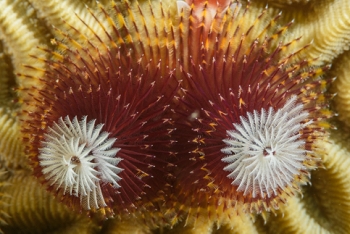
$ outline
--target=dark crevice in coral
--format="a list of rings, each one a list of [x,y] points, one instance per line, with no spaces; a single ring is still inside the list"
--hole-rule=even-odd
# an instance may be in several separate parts
[[[6,52],[5,49],[3,42],[0,39],[0,81],[1,85],[0,90],[0,107],[14,107],[14,102],[12,101],[17,98],[16,94],[14,90],[17,86],[16,77],[17,76],[13,73],[14,69],[11,58]]]
[[[347,230],[347,225],[340,225],[339,219],[336,223],[334,217],[339,216],[339,212],[338,208],[339,204],[335,204],[342,200],[337,201],[336,199],[342,196],[341,194],[337,195],[334,190],[335,186],[342,186],[341,182],[335,177],[331,171],[324,169],[319,169],[312,172],[311,182],[313,186],[309,185],[304,187],[303,192],[304,196],[301,200],[309,216],[313,218],[319,225],[325,229],[335,233],[344,233],[344,230]],[[339,191],[343,191],[347,189],[344,188],[339,188]],[[328,180],[323,179],[328,177]],[[332,197],[337,198],[333,200]]]

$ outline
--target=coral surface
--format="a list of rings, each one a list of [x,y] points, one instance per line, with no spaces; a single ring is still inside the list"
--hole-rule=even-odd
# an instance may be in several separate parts
[[[346,0],[258,0],[254,1],[148,0],[100,0],[63,1],[23,0],[0,0],[0,230],[7,233],[350,233],[350,83],[349,79],[350,69],[350,2]],[[211,87],[235,91],[238,96],[236,107],[247,104],[246,112],[227,124],[231,128],[219,134],[217,125],[227,119],[226,102],[231,93],[211,92]],[[280,143],[293,142],[291,148],[275,150],[270,147],[275,142],[272,136],[263,135],[251,127],[277,128],[282,123],[266,119],[270,126],[256,124],[265,115],[284,119],[290,135],[272,129],[270,134],[279,136]],[[227,64],[240,64],[236,70],[244,74],[247,60],[253,75],[258,69],[269,85],[262,80],[249,85],[235,80],[222,80],[231,70],[225,67],[227,58]],[[259,87],[270,87],[270,82],[281,103],[274,96],[265,102],[258,103]],[[261,154],[259,163],[253,160],[250,167],[248,158],[238,159],[237,155],[252,151],[248,146],[253,145]],[[283,151],[282,160],[261,170],[265,156],[273,157]],[[256,136],[249,144],[239,134]],[[233,185],[222,194],[220,186]],[[240,174],[237,168],[248,171],[248,176]],[[222,155],[212,162],[208,156]],[[266,139],[270,142],[269,146],[259,144]],[[204,103],[198,96],[206,98],[206,105],[195,105]],[[261,100],[270,97],[265,93],[260,96]],[[62,160],[60,153],[70,154]],[[266,168],[281,170],[277,174]],[[286,109],[292,117],[280,112]],[[217,178],[215,172],[224,168]],[[294,162],[284,155],[294,156]],[[248,145],[240,150],[237,145]],[[249,98],[254,95],[256,104]],[[255,60],[250,56],[260,54]],[[252,102],[256,108],[249,109]]]

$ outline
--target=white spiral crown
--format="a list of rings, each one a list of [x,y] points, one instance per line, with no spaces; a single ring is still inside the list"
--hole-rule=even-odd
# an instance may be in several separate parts
[[[117,138],[108,138],[109,133],[105,132],[100,133],[104,124],[95,125],[96,120],[92,120],[87,123],[87,116],[84,116],[80,122],[75,115],[72,121],[67,115],[64,120],[60,117],[48,130],[42,142],[42,148],[39,149],[39,158],[42,168],[42,172],[47,180],[58,189],[62,189],[64,194],[68,193],[71,195],[79,196],[81,204],[84,209],[98,208],[106,205],[101,189],[101,184],[106,183],[110,183],[116,188],[120,187],[118,183],[121,179],[118,175],[123,169],[116,166],[122,159],[115,156],[121,148],[111,148],[115,142]]]
[[[308,116],[308,112],[303,111],[303,104],[295,104],[297,97],[293,95],[283,107],[276,111],[271,107],[266,111],[262,108],[260,112],[254,110],[253,113],[247,113],[247,119],[240,117],[241,124],[233,124],[235,129],[227,131],[229,138],[223,140],[228,146],[221,151],[228,155],[221,160],[229,164],[223,169],[231,172],[228,177],[233,179],[232,184],[238,186],[237,191],[244,191],[244,195],[251,193],[253,198],[258,196],[263,197],[271,197],[278,194],[278,188],[283,189],[289,185],[296,175],[300,174],[300,170],[306,169],[303,163],[306,158],[305,142],[300,137],[300,131],[312,122],[311,121],[305,122]]]

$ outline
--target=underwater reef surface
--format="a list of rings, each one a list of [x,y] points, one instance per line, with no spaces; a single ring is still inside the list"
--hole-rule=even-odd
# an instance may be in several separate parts
[[[350,227],[350,65],[350,4],[349,0],[230,1],[170,0],[108,1],[0,0],[0,226],[3,233],[350,233]]]

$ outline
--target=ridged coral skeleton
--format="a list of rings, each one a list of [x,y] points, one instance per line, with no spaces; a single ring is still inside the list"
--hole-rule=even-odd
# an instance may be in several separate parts
[[[95,126],[95,120],[92,120],[87,123],[85,115],[80,122],[75,116],[71,122],[68,116],[65,119],[59,118],[58,123],[54,123],[53,128],[49,127],[48,133],[44,135],[45,139],[42,143],[42,148],[39,149],[39,154],[40,164],[43,168],[43,173],[47,180],[51,181],[51,185],[57,186],[57,188],[64,187],[63,193],[69,192],[72,195],[79,196],[81,201],[81,205],[86,209],[103,207],[106,206],[99,182],[100,180],[104,183],[111,183],[116,189],[121,186],[117,183],[121,178],[117,175],[123,170],[116,166],[121,160],[121,158],[115,157],[120,148],[111,148],[116,140],[115,138],[108,138],[109,133],[105,132],[101,133],[102,125]]]
[[[4,193],[3,191],[3,187],[9,186],[9,184],[10,183],[6,182],[6,174],[9,173],[2,168],[0,170],[0,206],[8,206],[8,205],[5,201],[6,195],[8,198],[8,194]],[[6,211],[0,210],[0,227],[6,225],[7,225],[6,219],[12,218],[5,212]],[[0,229],[0,233],[3,233],[1,227]]]

